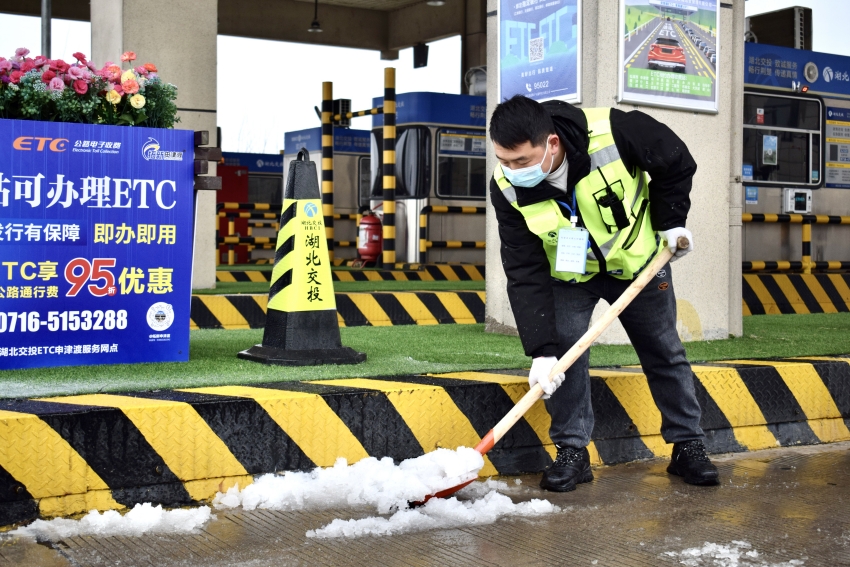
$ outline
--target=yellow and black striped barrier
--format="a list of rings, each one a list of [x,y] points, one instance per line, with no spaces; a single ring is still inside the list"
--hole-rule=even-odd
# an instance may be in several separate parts
[[[335,293],[337,322],[339,326],[381,326],[404,325],[467,324],[484,323],[485,292],[375,292],[371,293]],[[244,329],[265,327],[268,302],[267,295],[240,294],[236,295],[192,295],[190,329]]]
[[[744,315],[781,314],[831,313],[850,311],[850,274],[743,274],[742,299]]]
[[[333,95],[331,82],[322,82],[321,134],[321,146],[322,150],[321,165],[321,196],[322,208],[329,259],[334,259],[334,203],[333,152],[334,125],[332,121],[333,113]]]
[[[430,214],[463,214],[486,215],[486,207],[450,206],[435,206],[427,205],[420,210],[419,223],[419,255],[420,263],[426,263],[427,259],[427,252],[429,248],[486,248],[486,242],[442,241],[428,241],[428,219]]]
[[[98,394],[24,400],[0,400],[0,526],[40,517],[131,507],[140,502],[177,506],[206,501],[237,483],[242,487],[264,473],[332,466],[340,456],[352,463],[369,456],[404,460],[444,447],[474,446],[528,390],[527,369],[499,373],[473,372],[265,384],[261,386],[222,386],[114,394]],[[709,453],[742,452],[776,447],[850,440],[850,358],[814,357],[801,359],[766,361],[731,361],[694,366],[694,385],[702,410],[702,423]],[[651,397],[646,378],[637,367],[591,370],[591,395],[596,422],[589,448],[594,465],[613,464],[647,458],[669,458],[671,447],[659,436],[661,417]],[[550,419],[542,401],[534,405],[487,455],[481,477],[538,472],[551,463],[556,451],[549,437]]]
[[[396,261],[395,234],[395,199],[396,177],[395,167],[396,159],[396,109],[395,68],[386,68],[384,76],[385,80],[383,107],[383,160],[382,169],[383,203],[382,232],[383,242],[382,246],[381,267],[389,270]]]
[[[484,281],[485,265],[461,264],[434,264],[421,266],[417,270],[335,270],[331,273],[333,281],[349,282],[356,281]],[[216,280],[220,282],[262,282],[270,280],[271,272],[267,270],[252,270],[238,271],[218,270],[216,274]]]

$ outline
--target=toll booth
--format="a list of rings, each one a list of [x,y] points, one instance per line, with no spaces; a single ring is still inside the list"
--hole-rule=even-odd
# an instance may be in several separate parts
[[[743,238],[743,261],[752,262],[805,259],[805,250],[810,248],[812,263],[850,260],[850,235],[847,227],[838,222],[810,224],[810,246],[803,245],[805,220],[781,218],[776,222],[762,214],[810,214],[837,217],[850,215],[850,57],[755,43],[746,43],[744,69],[743,147],[742,178],[745,192]],[[751,220],[746,213],[752,213],[755,218]]]
[[[274,154],[223,152],[222,163],[218,164],[217,173],[222,179],[222,189],[217,192],[216,199],[217,203],[280,203],[282,199],[283,178],[282,155]],[[252,221],[242,218],[230,218],[218,217],[219,235],[229,236],[228,225],[233,222],[233,236],[263,236],[263,226],[271,224]],[[242,245],[232,246],[237,264],[250,262],[252,254],[248,246]],[[219,258],[222,263],[228,262],[226,256],[231,246],[221,244],[219,248]]]
[[[427,262],[443,262],[484,263],[485,219],[484,211],[489,174],[486,170],[486,97],[424,92],[398,94],[396,98],[396,261],[401,262],[420,262],[420,240],[442,246],[428,247]],[[372,116],[371,147],[371,172],[368,184],[360,195],[360,202],[381,213],[382,200],[383,114]],[[427,206],[476,208],[482,214],[430,213]],[[383,97],[373,98],[373,107],[382,107]],[[451,243],[465,246],[452,248]]]
[[[370,140],[368,131],[336,127],[334,131],[333,151],[334,155],[334,214],[343,217],[334,219],[335,258],[352,259],[357,257],[355,243],[357,235],[356,216],[360,208],[360,195],[368,192],[370,177]],[[321,126],[308,129],[285,133],[282,169],[284,177],[288,174],[290,162],[295,159],[300,149],[306,148],[310,155],[310,159],[316,163],[318,180],[321,188],[321,164],[322,158],[321,135]]]

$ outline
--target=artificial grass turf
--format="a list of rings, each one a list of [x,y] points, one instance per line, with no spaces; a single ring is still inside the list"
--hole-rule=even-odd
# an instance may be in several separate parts
[[[383,292],[396,291],[485,291],[485,281],[406,281],[390,280],[388,281],[379,281],[333,282],[335,292],[368,292],[379,291]],[[268,294],[270,282],[216,282],[216,289],[205,289],[193,290],[192,294],[201,295],[242,294]]]
[[[8,371],[0,371],[0,397],[9,398],[193,387],[271,382],[494,369],[526,368],[530,365],[518,338],[485,333],[482,325],[439,325],[433,326],[359,327],[341,329],[343,344],[368,354],[367,361],[359,365],[344,366],[290,367],[267,366],[238,359],[235,353],[262,341],[262,330],[200,330],[191,332],[191,354],[189,363],[169,363],[52,368]],[[685,345],[691,363],[730,359],[850,354],[850,313],[744,317],[744,336],[722,340],[691,342]],[[590,365],[595,367],[639,364],[631,345],[599,345],[591,348]]]

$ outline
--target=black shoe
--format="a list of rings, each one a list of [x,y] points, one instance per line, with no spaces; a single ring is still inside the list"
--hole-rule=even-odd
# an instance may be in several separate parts
[[[593,480],[593,475],[590,467],[589,454],[586,448],[577,449],[568,447],[563,448],[559,447],[555,461],[544,472],[539,486],[546,490],[557,492],[566,492],[575,490],[576,484],[589,482]]]
[[[667,468],[667,473],[682,476],[684,481],[689,484],[707,486],[719,484],[719,475],[718,470],[705,453],[705,446],[701,440],[692,440],[674,444],[671,462]]]

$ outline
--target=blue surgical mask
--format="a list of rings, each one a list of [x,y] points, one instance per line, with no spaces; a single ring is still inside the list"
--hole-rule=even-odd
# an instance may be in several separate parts
[[[554,163],[554,156],[550,164],[549,171],[543,171],[542,166],[549,153],[548,148],[549,137],[547,139],[546,146],[546,151],[543,158],[540,163],[520,169],[512,169],[502,166],[502,169],[507,180],[514,186],[530,188],[536,186],[548,176]]]

